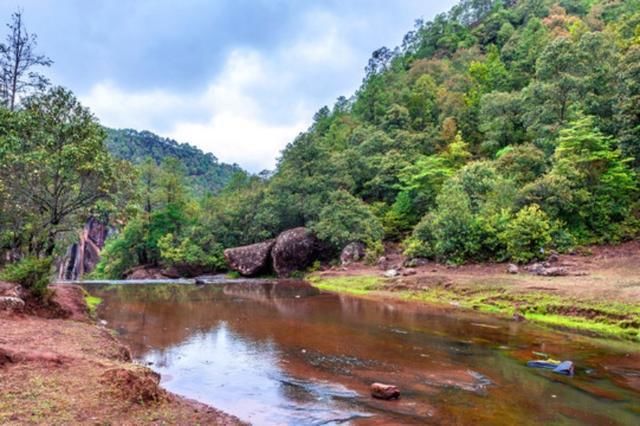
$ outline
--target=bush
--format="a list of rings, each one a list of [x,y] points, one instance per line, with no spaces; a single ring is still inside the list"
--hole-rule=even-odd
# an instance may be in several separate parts
[[[164,264],[177,267],[188,266],[204,269],[208,271],[219,270],[225,268],[225,263],[223,255],[223,249],[221,245],[215,244],[209,249],[205,251],[202,245],[194,243],[191,239],[187,237],[181,241],[177,241],[172,234],[167,234],[159,240],[158,245],[161,252],[161,259]]]
[[[415,227],[411,236],[405,240],[404,245],[405,248],[404,253],[408,258],[431,258],[434,256],[433,245],[434,238],[432,228],[433,216],[430,214],[426,214]]]
[[[21,285],[25,289],[33,296],[42,301],[46,301],[49,295],[48,285],[50,280],[52,264],[52,258],[45,258],[27,257],[15,263],[9,264],[5,268],[0,274],[0,279]]]
[[[537,259],[543,259],[546,255],[546,251],[550,246],[552,242],[552,225],[546,213],[544,213],[536,203],[523,208],[517,213],[515,217],[506,227],[505,231],[501,234],[501,238],[506,247],[507,255],[513,260],[520,263],[525,263]]]
[[[434,240],[433,246],[436,257],[455,263],[460,263],[477,255],[480,247],[478,227],[471,209],[471,202],[461,185],[454,183],[447,187],[438,195],[437,202],[438,206],[433,215],[432,229]]]

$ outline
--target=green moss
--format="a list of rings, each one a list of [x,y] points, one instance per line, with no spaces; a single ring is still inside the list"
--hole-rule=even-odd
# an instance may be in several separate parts
[[[394,291],[391,297],[439,305],[453,305],[458,307],[501,316],[510,317],[516,313],[522,315],[529,321],[554,327],[566,328],[578,331],[593,333],[604,336],[621,338],[640,342],[640,306],[618,302],[589,300],[570,298],[535,291],[529,292],[515,292],[504,286],[487,283],[475,283],[471,286],[458,285],[446,287],[439,285],[434,285],[417,290]],[[312,276],[308,279],[317,287],[323,290],[358,295],[366,295],[376,290],[384,292],[384,280],[374,276],[357,276],[324,278]]]
[[[323,278],[316,276],[312,276],[307,279],[314,285],[321,290],[359,295],[365,295],[380,288],[382,283],[382,279],[374,276],[348,276]]]
[[[96,313],[98,306],[102,303],[102,299],[99,297],[93,296],[91,295],[87,292],[85,292],[85,301],[89,310],[89,313],[92,317],[96,315]]]

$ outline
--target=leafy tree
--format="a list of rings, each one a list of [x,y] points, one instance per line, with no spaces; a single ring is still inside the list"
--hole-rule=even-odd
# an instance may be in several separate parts
[[[339,251],[347,244],[351,242],[363,242],[369,247],[382,240],[383,228],[379,221],[365,204],[345,191],[340,190],[332,194],[328,202],[319,215],[320,219],[311,225],[319,239],[329,243],[334,250]]]
[[[3,188],[10,194],[14,208],[21,210],[28,216],[29,252],[35,254],[53,255],[57,236],[72,229],[77,217],[86,217],[87,212],[101,200],[110,198],[117,190],[118,182],[114,161],[103,145],[104,133],[94,117],[68,90],[57,87],[25,100],[24,110],[16,113],[14,122],[1,137],[4,149],[0,158],[0,178]]]
[[[471,203],[467,194],[461,185],[452,182],[437,196],[437,209],[433,212],[432,233],[434,240],[432,244],[433,250],[436,257],[455,263],[460,263],[467,259],[475,256],[479,248],[479,236],[476,221],[471,208]]]
[[[625,156],[633,159],[633,164],[636,170],[640,170],[640,42],[626,52],[619,66],[620,86],[617,107],[618,113],[616,117],[619,122],[619,136],[622,149]]]
[[[535,259],[544,259],[552,241],[551,235],[552,227],[548,216],[537,205],[533,204],[520,210],[515,217],[506,227],[505,231],[501,234],[501,238],[505,244],[507,253],[510,258],[516,262],[525,263]]]

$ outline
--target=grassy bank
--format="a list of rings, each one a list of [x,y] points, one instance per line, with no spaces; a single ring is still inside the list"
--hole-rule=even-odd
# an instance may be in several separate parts
[[[593,300],[550,294],[542,291],[515,289],[499,284],[474,283],[461,284],[433,281],[425,283],[417,279],[404,279],[400,282],[379,277],[366,275],[325,277],[313,275],[308,279],[321,290],[363,296],[377,293],[388,297],[440,305],[446,305],[509,317],[516,315],[524,317],[526,320],[554,327],[567,328],[582,332],[587,332],[609,337],[615,337],[640,342],[640,306],[635,303],[627,303],[619,301]]]

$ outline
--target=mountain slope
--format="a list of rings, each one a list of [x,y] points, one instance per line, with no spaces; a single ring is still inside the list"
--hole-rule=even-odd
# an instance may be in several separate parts
[[[179,143],[171,139],[161,137],[149,131],[138,131],[131,129],[115,129],[105,128],[107,135],[106,144],[108,149],[114,156],[137,164],[149,157],[158,163],[168,157],[174,157],[181,161],[185,167],[188,181],[190,185],[197,193],[216,192],[226,185],[233,174],[241,170],[240,166],[221,163],[212,153],[205,153],[201,150],[186,143]]]

